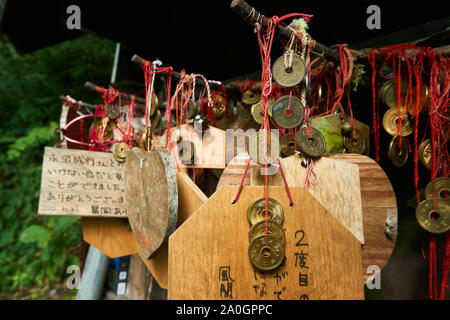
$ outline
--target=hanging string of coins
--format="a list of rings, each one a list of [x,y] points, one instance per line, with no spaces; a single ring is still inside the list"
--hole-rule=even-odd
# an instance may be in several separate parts
[[[65,97],[64,102],[68,106],[75,108],[79,116],[73,119],[62,128],[58,128],[58,132],[62,134],[63,139],[72,143],[87,147],[90,151],[112,152],[115,160],[119,162],[124,162],[128,152],[138,139],[131,125],[131,121],[136,115],[137,106],[136,108],[135,96],[125,94],[111,87],[108,89],[97,87],[95,89],[105,103],[95,106],[83,104],[96,111],[86,110],[86,114],[81,113],[79,107],[80,103],[69,97]],[[68,129],[76,123],[80,123],[80,139],[76,140],[67,136]],[[82,137],[83,131],[83,124],[86,119],[93,120],[89,130],[89,141],[85,142]]]
[[[254,267],[263,270],[273,270],[280,266],[284,258],[284,232],[281,227],[283,219],[283,211],[281,206],[276,200],[269,198],[268,185],[268,166],[275,164],[279,154],[279,150],[273,150],[272,146],[273,142],[270,130],[269,117],[272,117],[274,122],[286,129],[293,129],[302,123],[304,116],[304,103],[297,96],[293,96],[293,90],[289,91],[291,95],[280,97],[275,102],[272,78],[280,85],[284,85],[288,88],[297,85],[304,79],[306,71],[305,62],[291,51],[289,60],[278,59],[271,67],[271,49],[276,25],[287,18],[300,16],[308,20],[311,16],[299,14],[285,16],[281,18],[275,17],[269,20],[269,25],[266,30],[262,30],[261,25],[257,20],[255,24],[263,67],[261,82],[261,94],[259,98],[255,92],[247,91],[243,94],[243,105],[252,105],[251,113],[255,121],[261,124],[260,130],[250,137],[249,144],[249,155],[255,161],[264,166],[264,197],[257,200],[248,208],[248,219],[251,226],[249,237],[250,244],[248,252],[250,261]],[[287,193],[290,201],[290,206],[294,205],[287,183],[284,179]],[[232,203],[237,201],[242,187],[242,183],[235,198]],[[246,174],[250,164],[250,160],[244,173]],[[281,164],[278,160],[277,166],[281,169]]]
[[[152,134],[161,134],[164,127],[161,111],[158,109],[159,103],[158,97],[155,93],[155,79],[157,74],[163,73],[167,73],[165,84],[165,93],[168,101],[171,89],[171,82],[173,71],[173,67],[160,67],[162,63],[161,61],[157,60],[153,62],[144,61],[142,68],[144,72],[145,82],[145,87],[146,97],[144,122],[145,120],[145,127],[139,134],[140,138],[140,146],[146,151],[150,151],[152,148]]]
[[[110,149],[113,154],[113,158],[120,163],[125,162],[127,156],[129,151],[133,146],[138,137],[134,134],[131,124],[131,120],[135,116],[136,110],[135,95],[128,96],[123,94],[111,87],[108,89],[97,88],[97,91],[105,103],[103,110],[99,110],[99,113],[105,112],[102,118],[98,136],[102,141],[106,132],[108,134],[107,138],[114,139],[114,132],[118,131],[122,138],[118,141],[112,143]],[[125,100],[126,104],[121,100]]]
[[[348,153],[366,153],[366,141],[354,124],[353,113],[351,107],[349,89],[354,67],[353,56],[359,53],[342,45],[333,46],[339,52],[341,64],[335,65],[319,57],[311,61],[310,56],[311,51],[309,47],[310,37],[306,32],[307,24],[303,19],[296,19],[287,27],[293,32],[284,49],[284,54],[276,59],[272,66],[272,73],[273,79],[272,90],[269,96],[267,112],[270,126],[279,130],[280,143],[283,156],[288,156],[298,153],[306,157],[316,159],[326,152],[326,144],[322,132],[311,127],[310,120],[319,117],[339,113],[341,117],[342,145]],[[242,93],[242,99],[237,109],[238,116],[246,120],[250,115],[257,124],[262,124],[264,117],[260,95],[261,85],[259,87],[249,80],[238,86]],[[347,98],[346,108],[342,105],[346,96]]]
[[[414,180],[418,205],[416,209],[416,218],[419,225],[430,234],[429,251],[428,258],[430,266],[430,276],[429,293],[430,299],[442,299],[445,291],[450,262],[450,250],[447,249],[442,264],[442,281],[440,290],[438,294],[436,249],[437,245],[435,234],[446,233],[446,247],[450,249],[449,222],[450,217],[449,194],[450,157],[448,148],[450,128],[450,120],[448,116],[448,105],[450,86],[449,59],[431,48],[423,47],[407,44],[398,45],[372,49],[368,57],[372,70],[373,125],[376,149],[376,160],[379,161],[379,126],[380,118],[377,106],[380,100],[387,108],[382,119],[382,124],[385,131],[392,136],[388,151],[389,158],[395,166],[402,167],[408,160],[409,153],[413,151],[414,169]],[[419,161],[426,168],[430,170],[430,180],[425,188],[425,199],[421,199],[419,191],[419,174],[418,165]],[[425,122],[426,126],[418,125]],[[407,140],[412,136],[412,141]],[[381,87],[377,84],[382,83]]]
[[[192,74],[188,75],[182,70],[180,78],[173,94],[168,102],[167,113],[167,127],[166,148],[173,149],[174,145],[170,143],[171,139],[171,120],[172,110],[175,110],[175,125],[177,128],[175,131],[175,142],[177,145],[178,154],[176,156],[177,161],[180,161],[185,164],[192,164],[195,156],[195,144],[187,138],[185,133],[180,128],[181,125],[187,123],[193,125],[195,133],[201,135],[209,128],[209,122],[221,118],[225,114],[226,106],[226,100],[225,89],[221,82],[206,79],[203,75],[197,74]],[[201,90],[197,98],[196,96],[196,87],[197,79],[201,79],[204,83],[203,90]],[[211,92],[210,85],[212,83],[218,85],[220,91]]]

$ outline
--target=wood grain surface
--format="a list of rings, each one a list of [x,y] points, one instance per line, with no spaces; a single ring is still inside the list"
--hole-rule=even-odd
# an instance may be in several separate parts
[[[160,247],[167,242],[169,236],[175,229],[177,221],[178,209],[178,193],[176,175],[172,159],[169,154],[165,149],[153,149],[147,153],[137,149],[129,151],[125,167],[125,179],[126,183],[125,194],[128,212],[128,216],[132,230],[136,237],[139,246],[144,257],[149,259],[152,255],[156,255]]]
[[[291,192],[298,205],[290,206],[284,187],[269,187],[269,194],[283,206],[285,219],[283,223],[286,237],[284,265],[271,272],[260,272],[253,267],[248,256],[249,241],[248,237],[249,225],[245,212],[252,201],[263,196],[264,192],[263,187],[244,187],[237,203],[232,206],[231,202],[237,191],[238,187],[224,186],[215,192],[202,207],[171,235],[169,242],[169,272],[168,299],[250,299],[254,300],[267,299],[364,299],[362,276],[360,243],[346,228],[327,212],[322,205],[303,189],[292,187]]]
[[[123,164],[117,162],[110,153],[89,151],[74,149],[45,147],[42,172],[38,214],[43,215],[105,217],[127,217],[124,193]]]
[[[114,218],[110,219],[98,218],[85,217],[81,218],[82,224],[83,240],[96,248],[112,259],[115,258],[135,254],[137,251],[137,244],[133,233],[130,228],[127,228],[128,220],[120,218]]]
[[[389,179],[381,167],[373,160],[367,156],[355,154],[342,154],[333,156],[330,158],[355,164],[359,166],[363,226],[365,243],[362,247],[362,259],[363,269],[366,271],[369,266],[376,265],[382,270],[391,256],[395,244],[396,238],[395,234],[392,240],[387,237],[385,232],[386,226],[386,220],[389,215],[395,221],[397,217],[397,206],[395,194]],[[218,189],[226,185],[239,185],[242,179],[245,168],[246,154],[240,154],[231,161],[224,170],[217,186]],[[250,185],[250,175],[249,173],[244,181],[244,185]],[[371,274],[364,273],[364,281],[365,283]]]
[[[372,159],[366,156],[355,154],[332,155],[332,159],[349,162],[359,166],[361,195],[365,243],[362,248],[362,255],[363,267],[365,272],[370,265],[378,266],[382,270],[390,258],[395,245],[397,234],[397,202],[395,194],[389,178],[381,167]],[[386,235],[386,221],[389,217],[394,225],[394,234],[391,240]],[[366,282],[370,274],[364,273],[364,278]]]
[[[340,221],[363,245],[364,237],[362,215],[360,183],[358,166],[353,164],[322,157],[314,162],[314,174],[310,176],[317,181],[310,185],[308,189],[311,195],[321,203],[327,211]],[[307,169],[301,165],[302,159],[299,155],[295,155],[281,159],[281,165],[287,182],[290,187],[304,187],[307,173]],[[261,167],[257,166],[250,170],[250,186],[260,186],[264,185],[264,177],[261,173]],[[278,186],[284,186],[281,174],[269,175],[269,185]]]
[[[179,207],[177,227],[181,225],[199,208],[205,203],[208,198],[202,192],[184,172],[177,173]],[[166,242],[160,249],[158,255],[150,259],[146,259],[138,249],[138,253],[147,267],[153,275],[161,288],[168,289],[168,245]]]

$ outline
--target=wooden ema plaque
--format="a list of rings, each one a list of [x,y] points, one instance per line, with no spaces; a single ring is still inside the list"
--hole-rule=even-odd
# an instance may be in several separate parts
[[[177,227],[181,225],[199,208],[209,199],[204,194],[192,180],[185,173],[179,172],[177,173],[178,191],[178,196],[179,206]],[[140,250],[138,252],[143,261],[161,287],[167,289],[168,287],[168,242],[161,247],[158,255],[150,259],[145,259]]]
[[[364,273],[364,281],[366,282],[373,272],[367,273],[368,266],[378,266],[381,271],[390,258],[396,242],[397,228],[397,203],[395,193],[388,177],[382,168],[372,159],[366,156],[355,154],[332,155],[332,159],[349,162],[358,165],[360,174],[361,199],[363,216],[363,222],[365,243],[362,247],[362,257]],[[389,219],[395,226],[395,232],[393,237],[389,238],[386,234],[386,221]]]
[[[136,238],[131,229],[127,228],[127,219],[122,219],[82,218],[83,235],[84,240],[98,249],[111,258],[115,258],[138,253],[144,263],[161,287],[167,289],[168,283],[168,245],[166,244],[161,247],[159,252],[154,258],[146,259],[138,246]],[[177,172],[178,196],[178,217],[177,226],[179,226],[193,214],[207,199],[203,192],[194,183],[187,174],[181,172]]]
[[[117,218],[108,219],[98,218],[89,218],[85,217],[81,219],[82,223],[83,240],[96,248],[112,259],[119,257],[135,254],[138,249],[135,237],[131,230],[127,227],[128,221],[127,219]]]
[[[144,258],[149,258],[156,255],[162,244],[167,241],[170,234],[175,230],[177,221],[178,209],[178,190],[175,170],[173,166],[172,159],[168,152],[164,149],[153,149],[147,153],[139,149],[133,149],[128,154],[125,167],[125,177],[126,185],[125,194],[130,224]]]
[[[72,149],[45,147],[42,171],[38,215],[72,216],[101,217],[127,217],[127,212],[124,194],[124,186],[123,165],[114,160],[111,153],[87,151]]]
[[[168,299],[190,299],[194,300],[209,299],[237,299],[241,300],[278,299],[288,300],[309,299],[364,299],[364,293],[362,281],[361,250],[360,242],[332,216],[327,212],[323,206],[302,188],[292,188],[291,192],[296,204],[291,208],[284,187],[269,187],[269,196],[279,202],[284,208],[284,221],[282,226],[285,230],[285,264],[270,272],[260,272],[252,266],[248,256],[249,241],[248,234],[250,227],[247,218],[247,208],[256,199],[263,196],[264,187],[244,187],[237,202],[233,206],[230,201],[235,197],[238,187],[224,186],[213,194],[203,206],[198,210],[169,237],[169,272]]]
[[[360,183],[358,166],[353,164],[322,157],[318,160],[314,162],[315,171],[316,175],[312,175],[312,179],[317,179],[317,182],[309,187],[308,191],[335,217],[362,243],[364,243],[364,234],[363,230]],[[281,159],[282,168],[289,186],[303,188],[305,180],[307,169],[301,165],[301,158],[296,155]],[[248,185],[255,186],[260,186],[264,185],[264,177],[260,172],[262,166],[257,165],[250,168],[248,174]],[[276,186],[284,186],[281,175],[278,171],[279,174],[269,175],[269,185]],[[239,167],[239,162],[236,156],[236,160],[229,165],[230,171]],[[218,188],[228,182],[224,181],[221,177],[218,184]],[[241,167],[245,165],[246,161],[241,153]],[[224,171],[223,177],[226,178],[228,167]],[[236,173],[242,180],[243,171],[239,174],[237,171]]]
[[[191,141],[194,145],[195,153],[194,164],[185,164],[178,160],[178,166],[181,168],[225,168],[225,131],[211,126],[202,134],[194,131],[194,125],[186,124],[171,129],[171,145],[172,151],[171,153],[174,158],[179,156],[181,150],[178,150],[178,146],[176,142],[176,130],[180,130],[183,140]]]
[[[357,154],[342,154],[332,156],[331,159],[342,161],[358,165],[359,171],[364,238],[364,244],[362,247],[362,260],[363,268],[366,272],[369,266],[377,265],[381,271],[391,256],[397,238],[389,239],[385,233],[386,225],[386,221],[389,217],[396,221],[397,217],[397,206],[395,194],[388,177],[381,167],[372,159],[366,156]],[[231,161],[221,175],[217,188],[227,185],[240,185],[245,168],[247,154],[240,154]],[[256,169],[250,169],[244,181],[244,186],[249,186],[256,182],[254,178],[251,178]],[[369,276],[373,275],[373,271],[369,273],[364,273],[364,283],[368,280]],[[283,185],[280,177],[275,179],[279,186]],[[286,175],[290,175],[283,166]],[[297,184],[304,183],[300,179]],[[252,168],[256,165],[251,165]]]

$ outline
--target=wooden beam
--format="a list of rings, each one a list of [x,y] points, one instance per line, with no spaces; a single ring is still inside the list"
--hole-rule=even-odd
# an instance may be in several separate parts
[[[233,0],[230,6],[231,9],[252,26],[255,22],[259,22],[264,29],[268,27],[269,20],[254,8],[249,5],[245,0]],[[326,59],[333,62],[339,62],[340,58],[338,52],[314,40],[315,44],[312,50],[316,53],[323,56]],[[292,32],[287,28],[279,24],[278,24],[276,30],[279,36],[280,40],[289,40],[291,36]]]
[[[76,102],[72,102],[80,107],[83,107],[91,109],[95,109],[96,107],[95,105],[89,104],[80,100],[76,100],[72,98]],[[60,95],[60,100],[64,101],[66,100],[66,96]],[[71,98],[70,95],[69,98]]]
[[[437,55],[439,55],[439,53],[443,53],[441,54],[448,56],[450,55],[450,45],[446,45],[448,46],[444,46],[435,48],[434,49]],[[363,58],[367,58],[371,50],[371,48],[366,48],[365,49],[357,50],[362,54],[358,57],[365,59]],[[418,49],[407,49],[406,51],[407,55],[411,58],[418,52]],[[380,49],[376,49],[375,52],[376,53],[380,51]]]
[[[136,54],[132,56],[131,61],[137,65],[138,67],[142,69],[144,65],[147,61],[141,57]],[[205,85],[204,81],[200,78],[195,78],[195,85],[201,87],[202,87]],[[179,81],[181,78],[181,73],[174,71],[173,70],[172,76],[173,76],[175,80]],[[160,73],[167,75],[168,72],[167,71],[163,71]],[[218,85],[215,83],[209,83],[209,85]]]
[[[94,91],[101,93],[103,93],[108,89],[99,86],[91,82],[87,81],[86,80],[85,87],[86,87],[91,90]],[[135,102],[141,104],[145,105],[145,98],[135,97]],[[124,93],[121,92],[120,94],[124,97],[129,100],[131,100],[131,95]]]

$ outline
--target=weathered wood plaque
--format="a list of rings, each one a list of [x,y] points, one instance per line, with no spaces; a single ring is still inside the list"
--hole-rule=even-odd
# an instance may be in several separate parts
[[[392,253],[396,240],[396,234],[391,240],[386,234],[386,219],[397,220],[397,206],[395,194],[388,177],[381,167],[372,159],[366,156],[357,154],[341,154],[332,156],[331,159],[348,162],[358,165],[359,169],[363,222],[364,238],[364,244],[362,247],[362,261],[364,272],[364,283],[374,272],[366,273],[369,267],[374,265],[378,266],[381,271],[388,261]],[[221,175],[217,188],[228,185],[239,185],[242,179],[248,154],[240,154],[229,163]],[[249,186],[256,181],[251,177],[254,171],[250,169],[244,181],[244,186]],[[282,184],[281,176],[275,179],[279,186]],[[284,167],[285,174],[289,174]],[[299,185],[304,181],[299,180]]]
[[[171,129],[171,134],[172,138],[170,143],[172,148],[172,154],[175,158],[179,155],[181,150],[178,150],[178,146],[176,142],[175,135],[176,130],[180,130],[181,135],[184,141],[190,141],[194,144],[195,152],[194,160],[186,164],[178,160],[178,166],[181,168],[187,167],[188,168],[225,168],[225,131],[211,126],[203,134],[195,131],[193,125],[185,124]]]
[[[357,165],[356,165],[323,157],[314,162],[315,172],[311,177],[317,180],[315,184],[311,185],[308,190],[328,211],[332,215],[336,218],[363,244],[364,242],[364,234],[362,218],[361,193],[360,188],[359,170]],[[280,160],[289,186],[303,188],[307,171],[301,164],[301,159],[297,154]],[[226,168],[218,184],[218,188],[225,184],[239,184],[243,176],[243,171],[239,172],[239,168],[245,167],[244,154],[240,155],[240,162],[238,157],[234,158]],[[260,186],[264,185],[264,176],[260,174],[261,166],[252,166],[249,170],[246,179],[247,185],[256,186]],[[284,186],[280,172],[269,176],[269,185],[276,186]],[[236,177],[236,180],[229,181],[227,176],[230,172],[232,177]],[[232,175],[233,169],[237,175]]]
[[[44,153],[41,181],[41,186],[38,213],[40,215],[73,216],[98,217],[127,217],[127,212],[124,193],[125,184],[123,172],[125,167],[116,161],[110,153],[86,151],[82,150],[46,147]]]
[[[184,172],[177,173],[178,191],[178,196],[179,206],[177,226],[181,225],[199,208],[209,199],[204,194]],[[139,248],[138,253],[147,267],[155,278],[161,288],[167,289],[168,285],[168,242],[161,247],[159,254],[150,259],[146,259]]]
[[[128,223],[127,219],[123,218],[113,218],[109,219],[86,217],[81,217],[83,237],[84,241],[95,247],[111,259],[134,254],[137,252],[138,248],[134,235],[129,227],[127,227]]]
[[[283,206],[284,212],[283,228],[285,232],[285,262],[278,269],[268,272],[260,272],[252,266],[248,256],[249,241],[248,234],[250,228],[246,213],[248,206],[256,199],[264,195],[264,187],[244,187],[238,201],[233,205],[230,201],[235,197],[238,187],[224,186],[213,194],[169,239],[169,270],[168,299],[258,300],[339,299],[364,299],[361,260],[361,246],[359,241],[316,200],[304,189],[294,188],[290,189],[296,205],[291,208],[284,187],[269,187],[269,196],[277,201]]]
[[[131,229],[127,227],[127,220],[122,218],[106,219],[98,218],[82,217],[83,236],[84,240],[98,249],[111,258],[114,258],[138,253],[143,262],[154,277],[160,287],[167,289],[168,283],[168,247],[167,243],[160,248],[159,252],[154,258],[146,259],[143,254]],[[177,172],[178,194],[178,217],[177,226],[181,225],[208,199],[188,175],[182,172]]]
[[[149,258],[157,254],[157,251],[165,241],[167,242],[169,235],[175,230],[177,221],[178,211],[178,190],[175,170],[173,166],[173,161],[168,152],[164,149],[153,149],[149,152],[145,153],[138,149],[133,149],[128,154],[125,169],[125,179],[126,183],[125,196],[127,202],[130,224],[144,258]]]

